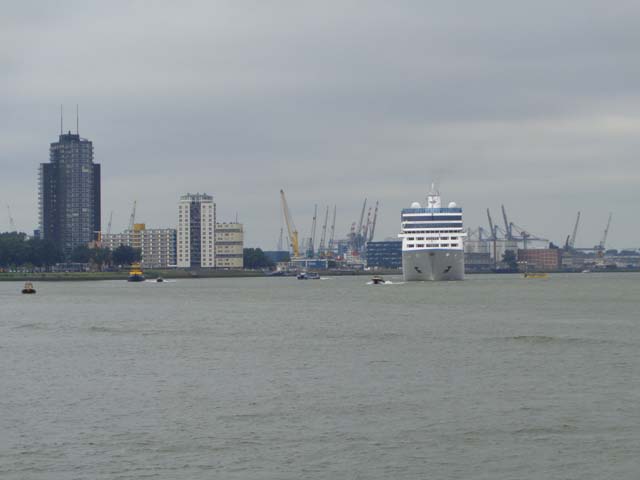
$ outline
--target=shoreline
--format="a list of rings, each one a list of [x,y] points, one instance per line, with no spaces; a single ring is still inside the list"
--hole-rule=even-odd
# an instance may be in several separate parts
[[[22,273],[0,272],[0,281],[14,281],[19,282],[32,281],[93,281],[124,280],[128,279],[128,271],[116,272],[46,272]],[[202,270],[158,270],[150,269],[145,272],[146,279],[153,280],[159,277],[167,279],[191,279],[214,278],[251,278],[262,277],[269,278],[268,274],[262,271],[254,270],[214,270],[210,271]],[[390,270],[361,271],[327,270],[317,272],[323,276],[360,276],[383,275],[402,275],[402,270],[388,269]],[[495,274],[500,275],[510,274],[522,275],[522,272],[468,272],[464,274],[468,276]],[[597,270],[586,273],[638,273],[640,270],[619,269],[621,270]],[[578,271],[554,271],[545,273],[552,274],[586,274]],[[276,276],[272,278],[283,278]]]

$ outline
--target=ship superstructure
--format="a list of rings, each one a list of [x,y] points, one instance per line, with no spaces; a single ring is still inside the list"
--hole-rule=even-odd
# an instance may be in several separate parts
[[[419,281],[464,280],[464,238],[466,234],[463,229],[462,214],[462,208],[452,202],[446,207],[442,207],[440,194],[433,185],[427,197],[426,207],[415,201],[410,207],[402,210],[401,223],[401,232],[398,236],[402,239],[402,257],[403,273],[405,281]]]

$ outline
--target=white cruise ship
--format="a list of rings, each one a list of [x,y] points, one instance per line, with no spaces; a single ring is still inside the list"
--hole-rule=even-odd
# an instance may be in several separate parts
[[[401,223],[401,232],[398,236],[402,239],[402,259],[403,273],[405,281],[423,281],[464,280],[464,248],[463,244],[466,234],[463,230],[462,215],[462,209],[452,202],[445,209],[441,205],[441,198],[439,193],[433,185],[428,195],[426,207],[422,207],[419,202],[414,202],[411,207],[402,210]]]

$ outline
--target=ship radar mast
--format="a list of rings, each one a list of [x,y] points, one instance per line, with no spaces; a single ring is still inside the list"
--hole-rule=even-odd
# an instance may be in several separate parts
[[[428,194],[427,199],[427,207],[430,208],[440,208],[441,206],[441,199],[440,195],[438,191],[435,187],[435,183],[432,183],[431,188]]]

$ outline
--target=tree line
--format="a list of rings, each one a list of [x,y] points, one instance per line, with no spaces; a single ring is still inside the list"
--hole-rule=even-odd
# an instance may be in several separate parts
[[[82,246],[78,246],[66,257],[63,252],[54,242],[45,239],[29,238],[25,233],[17,232],[0,233],[0,268],[4,269],[17,268],[35,268],[47,270],[52,266],[60,262],[92,263],[101,271],[105,266],[118,265],[127,265],[141,260],[141,250],[122,245],[112,251],[106,248]]]

